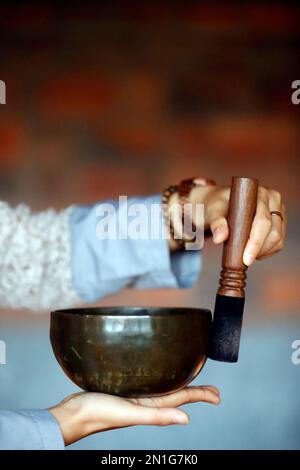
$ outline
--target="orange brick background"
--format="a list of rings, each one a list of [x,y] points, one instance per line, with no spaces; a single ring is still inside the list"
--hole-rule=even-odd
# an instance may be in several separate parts
[[[232,175],[257,176],[264,184],[282,191],[288,208],[289,230],[286,249],[278,256],[253,266],[249,272],[247,312],[249,320],[291,318],[299,315],[299,194],[299,120],[300,106],[291,104],[291,82],[300,78],[299,63],[299,8],[290,3],[275,4],[252,2],[227,6],[225,2],[209,2],[159,3],[123,1],[112,6],[54,6],[49,3],[14,7],[11,3],[0,7],[0,78],[7,84],[7,104],[0,107],[0,198],[12,203],[25,202],[38,210],[51,206],[60,207],[75,203],[87,203],[121,194],[148,194],[161,191],[166,185],[192,175],[205,175],[213,177],[221,184],[229,184]],[[123,292],[100,303],[212,306],[215,293],[221,252],[207,243],[205,247],[203,273],[198,285],[191,290],[180,292]]]

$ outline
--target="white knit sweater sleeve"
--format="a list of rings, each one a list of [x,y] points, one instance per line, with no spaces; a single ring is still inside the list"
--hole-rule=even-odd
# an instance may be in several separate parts
[[[0,201],[0,306],[12,308],[25,308],[35,311],[40,312],[52,309],[67,307],[79,303],[80,300],[73,286],[72,278],[69,218],[72,207],[59,211],[51,209],[38,213],[32,213],[26,205],[20,205],[12,209],[7,203]]]

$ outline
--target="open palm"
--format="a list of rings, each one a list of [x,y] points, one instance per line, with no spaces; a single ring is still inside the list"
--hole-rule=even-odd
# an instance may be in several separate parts
[[[162,426],[174,424],[187,424],[189,419],[187,414],[183,411],[176,408],[184,404],[198,402],[205,402],[217,405],[220,401],[219,390],[212,386],[190,386],[173,393],[164,396],[147,398],[124,398],[105,394],[86,392],[82,392],[69,396],[58,405],[49,410],[59,422],[64,438],[66,445],[70,444],[88,435],[106,430],[131,426],[136,425],[153,425]]]

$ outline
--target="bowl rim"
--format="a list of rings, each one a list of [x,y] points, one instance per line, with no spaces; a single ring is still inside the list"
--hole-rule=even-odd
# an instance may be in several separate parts
[[[167,316],[193,314],[208,316],[211,318],[211,310],[204,308],[182,307],[172,307],[164,306],[166,307],[136,306],[104,306],[102,307],[94,307],[72,308],[55,310],[51,312],[51,316],[80,316],[95,317],[93,316],[104,317],[106,316],[111,317],[123,316],[138,317]]]

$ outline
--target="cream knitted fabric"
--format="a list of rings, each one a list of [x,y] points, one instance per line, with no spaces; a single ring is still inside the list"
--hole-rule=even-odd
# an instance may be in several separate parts
[[[72,284],[70,235],[69,222],[69,216],[72,206],[59,212],[52,209],[33,214],[26,205],[20,205],[13,209],[7,203],[0,201],[0,306],[14,308],[27,308],[38,312],[70,306],[81,302]]]

